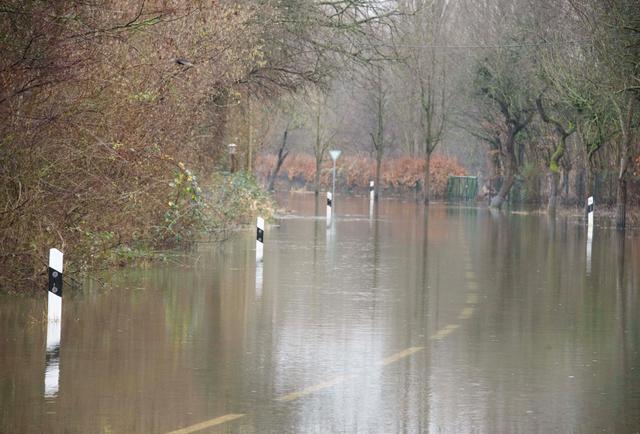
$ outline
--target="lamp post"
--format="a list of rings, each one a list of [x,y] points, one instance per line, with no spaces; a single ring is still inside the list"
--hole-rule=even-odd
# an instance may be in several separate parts
[[[341,150],[330,150],[329,153],[333,161],[332,178],[332,201],[335,201],[335,186],[336,166],[336,161],[339,157],[341,154]],[[332,211],[334,207],[332,205]]]
[[[230,143],[228,146],[229,153],[230,157],[230,161],[231,167],[229,172],[234,173],[236,169],[236,158],[235,158],[237,146],[235,143]]]

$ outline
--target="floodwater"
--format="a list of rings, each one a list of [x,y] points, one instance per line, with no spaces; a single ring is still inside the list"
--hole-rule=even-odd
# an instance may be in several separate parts
[[[247,229],[221,245],[202,245],[194,255],[150,268],[117,271],[112,277],[112,289],[65,289],[61,342],[55,353],[46,351],[46,293],[40,298],[0,297],[0,433],[166,433],[170,432],[259,433],[439,433],[594,432],[631,433],[640,431],[640,234],[596,227],[589,259],[587,255],[587,230],[579,220],[564,218],[550,223],[544,215],[492,214],[487,209],[434,205],[427,210],[415,203],[383,199],[371,219],[367,198],[336,198],[336,218],[327,229],[323,199],[315,206],[313,195],[293,194],[280,199],[290,214],[266,228],[263,264],[255,265],[255,229]]]

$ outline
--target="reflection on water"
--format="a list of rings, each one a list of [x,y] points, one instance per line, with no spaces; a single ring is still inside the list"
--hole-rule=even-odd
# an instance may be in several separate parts
[[[57,395],[59,388],[59,374],[60,368],[59,364],[60,356],[60,343],[61,337],[60,320],[56,321],[49,321],[47,325],[46,348],[45,379],[44,381],[45,387],[44,393],[45,397],[53,397]]]
[[[382,201],[370,212],[368,198],[336,198],[334,223],[326,227],[324,197],[315,202],[312,195],[290,195],[281,199],[292,214],[266,229],[263,263],[255,264],[255,227],[221,245],[203,245],[193,257],[148,269],[119,271],[113,278],[114,288],[105,292],[88,287],[82,293],[66,294],[60,355],[59,391],[45,399],[43,388],[52,358],[46,355],[46,324],[41,321],[47,299],[0,298],[0,432],[167,432],[229,415],[236,415],[204,432],[591,432],[636,432],[640,426],[640,299],[640,236],[596,227],[591,252],[591,272],[587,273],[587,228],[568,219],[548,220],[545,216],[494,214],[485,209],[433,206],[427,212],[414,202]]]

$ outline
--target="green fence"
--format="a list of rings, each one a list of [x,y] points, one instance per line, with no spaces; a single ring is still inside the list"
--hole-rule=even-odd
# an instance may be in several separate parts
[[[476,198],[478,191],[478,178],[474,176],[449,176],[447,183],[447,201],[472,201]]]

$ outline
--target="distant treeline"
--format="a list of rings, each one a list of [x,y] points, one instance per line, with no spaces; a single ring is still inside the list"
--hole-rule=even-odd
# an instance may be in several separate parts
[[[424,159],[410,156],[388,157],[382,164],[381,179],[381,192],[389,194],[401,194],[421,192],[424,169]],[[336,185],[339,190],[357,193],[368,192],[370,181],[375,179],[376,160],[367,156],[347,156],[339,157],[336,172]],[[277,176],[275,184],[275,189],[304,188],[312,190],[314,186],[316,169],[314,155],[298,153],[286,158]],[[431,194],[433,198],[442,199],[446,191],[447,180],[449,176],[460,176],[467,175],[466,169],[459,164],[456,159],[437,154],[431,157]],[[256,174],[260,179],[268,180],[273,174],[273,170],[276,165],[276,155],[265,155],[258,158],[255,165]],[[332,181],[332,163],[330,159],[326,159],[321,167],[320,182],[324,188],[330,188]]]

